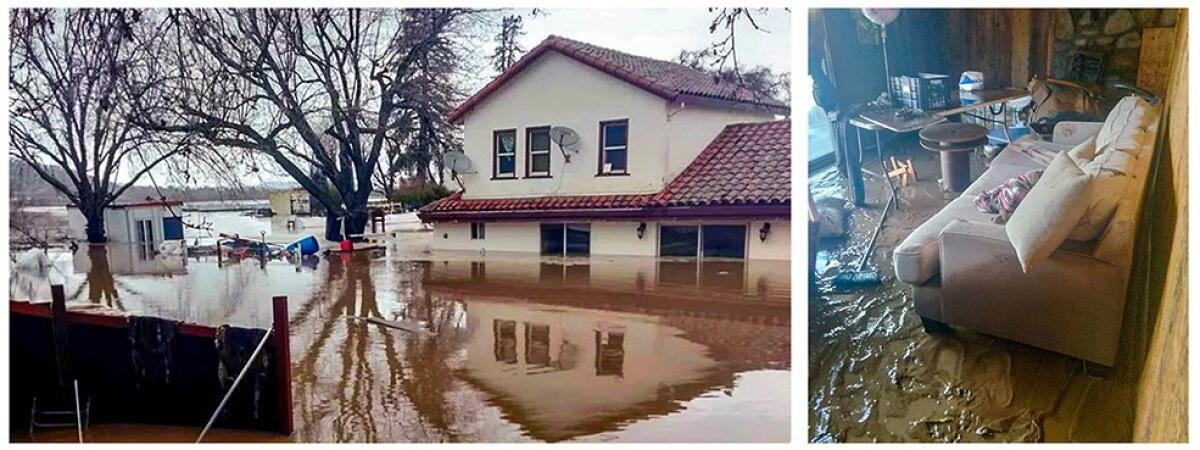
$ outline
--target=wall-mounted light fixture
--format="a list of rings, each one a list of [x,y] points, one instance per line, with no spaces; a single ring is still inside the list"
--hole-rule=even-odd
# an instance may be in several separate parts
[[[645,222],[640,222],[636,230],[636,234],[638,239],[642,239],[646,230],[647,226]]]
[[[765,242],[770,232],[771,228],[771,223],[767,222],[760,228],[759,233],[760,241]]]

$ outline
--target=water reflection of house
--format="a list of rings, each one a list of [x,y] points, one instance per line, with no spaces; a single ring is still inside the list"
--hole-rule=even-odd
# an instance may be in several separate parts
[[[116,243],[160,242],[164,240],[183,240],[183,225],[181,217],[183,213],[183,202],[170,200],[148,200],[140,202],[116,203],[111,205],[104,211],[105,231],[109,242]],[[78,240],[86,240],[86,220],[78,208],[68,208],[69,237]]]
[[[719,84],[709,75],[682,65],[628,54],[552,36],[455,110],[450,119],[463,124],[465,149],[476,170],[458,174],[464,190],[423,208],[419,216],[435,225],[433,248],[441,250],[538,253],[559,256],[619,255],[788,260],[790,255],[790,120],[773,120],[789,111],[785,103],[749,94],[731,83]],[[552,140],[555,127],[567,127],[576,133],[564,143]]]
[[[94,276],[96,271],[105,272],[106,276],[119,275],[179,275],[187,273],[186,260],[182,255],[170,255],[159,252],[156,246],[151,244],[108,244],[103,248],[95,246],[85,246],[73,254],[73,272],[84,273]]]
[[[545,259],[504,255],[488,255],[467,260],[442,261],[433,264],[431,274],[435,282],[456,283],[460,282],[485,283],[495,286],[521,286],[524,292],[533,293],[539,288],[577,288],[618,293],[642,293],[677,294],[700,302],[723,299],[730,300],[758,299],[776,301],[786,305],[790,297],[790,265],[788,261],[746,260],[720,260],[693,258],[594,257],[587,259]],[[699,288],[706,294],[698,298],[695,294]]]
[[[707,356],[705,347],[679,337],[679,330],[663,325],[653,317],[615,312],[574,308],[551,308],[520,303],[497,303],[471,300],[467,308],[467,323],[470,330],[465,370],[466,379],[490,394],[508,417],[524,427],[533,437],[554,441],[613,429],[623,422],[666,413],[677,407],[676,403],[727,381],[730,376],[714,376],[715,362]]]

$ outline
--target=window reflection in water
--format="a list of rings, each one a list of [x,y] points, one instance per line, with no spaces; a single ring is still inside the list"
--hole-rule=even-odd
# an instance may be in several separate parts
[[[691,259],[689,260],[677,260],[673,261],[665,260],[660,260],[658,263],[659,283],[687,286],[696,286],[698,279],[698,260]]]
[[[700,286],[708,288],[735,291],[741,291],[745,283],[745,264],[740,261],[722,261],[706,260],[701,263]]]
[[[496,361],[508,364],[514,364],[518,362],[517,355],[516,322],[509,320],[493,320],[494,347],[494,353]]]
[[[550,328],[548,325],[536,324],[532,324],[527,322],[524,324],[525,330],[525,349],[524,354],[526,363],[536,367],[546,367],[550,365]]]
[[[596,349],[595,364],[596,376],[612,376],[623,377],[624,350],[624,331],[608,331],[594,330]]]

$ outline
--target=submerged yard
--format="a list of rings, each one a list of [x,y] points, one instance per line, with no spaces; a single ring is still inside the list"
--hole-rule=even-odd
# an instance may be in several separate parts
[[[847,238],[826,238],[820,242],[809,299],[809,440],[816,442],[952,442],[1129,441],[1132,432],[1137,381],[1145,358],[1152,317],[1140,295],[1130,295],[1117,364],[1108,369],[1050,352],[959,328],[952,334],[926,334],[914,310],[910,288],[895,279],[891,251],[907,234],[948,202],[937,184],[939,169],[935,154],[922,150],[916,142],[900,139],[896,148],[916,162],[919,181],[899,190],[900,210],[890,212],[869,263],[884,275],[883,285],[846,292],[836,291],[829,281],[841,271],[856,270],[855,264],[877,222],[888,193],[883,179],[866,176],[868,206],[848,209]],[[828,212],[845,203],[841,179],[832,167],[812,173],[809,186],[819,208]],[[874,152],[867,152],[862,166],[878,173]],[[974,176],[983,170],[983,159],[977,156],[971,161]]]
[[[10,299],[47,301],[50,283],[64,283],[70,309],[109,314],[150,315],[209,325],[270,326],[270,296],[289,296],[295,434],[290,437],[258,432],[214,430],[205,441],[383,442],[518,441],[788,441],[790,425],[790,285],[788,263],[665,261],[594,256],[584,260],[543,260],[535,256],[432,255],[422,250],[426,233],[402,231],[385,252],[306,260],[303,264],[249,259],[218,264],[215,257],[188,258],[145,254],[130,246],[82,247],[77,253],[53,252],[48,270],[14,270],[10,279]],[[94,423],[84,432],[86,441],[193,441],[200,428]],[[73,441],[75,430],[27,432],[14,425],[14,441]],[[411,333],[360,320],[369,317],[425,323],[426,333]]]

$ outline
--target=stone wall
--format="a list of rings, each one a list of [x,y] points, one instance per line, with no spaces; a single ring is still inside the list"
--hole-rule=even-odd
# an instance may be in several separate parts
[[[1053,68],[1053,76],[1059,78],[1070,78],[1071,63],[1078,52],[1096,53],[1104,57],[1103,75],[1106,80],[1119,79],[1132,82],[1136,81],[1142,28],[1151,27],[1174,27],[1178,19],[1179,9],[1061,9],[1056,11],[1055,18]]]

